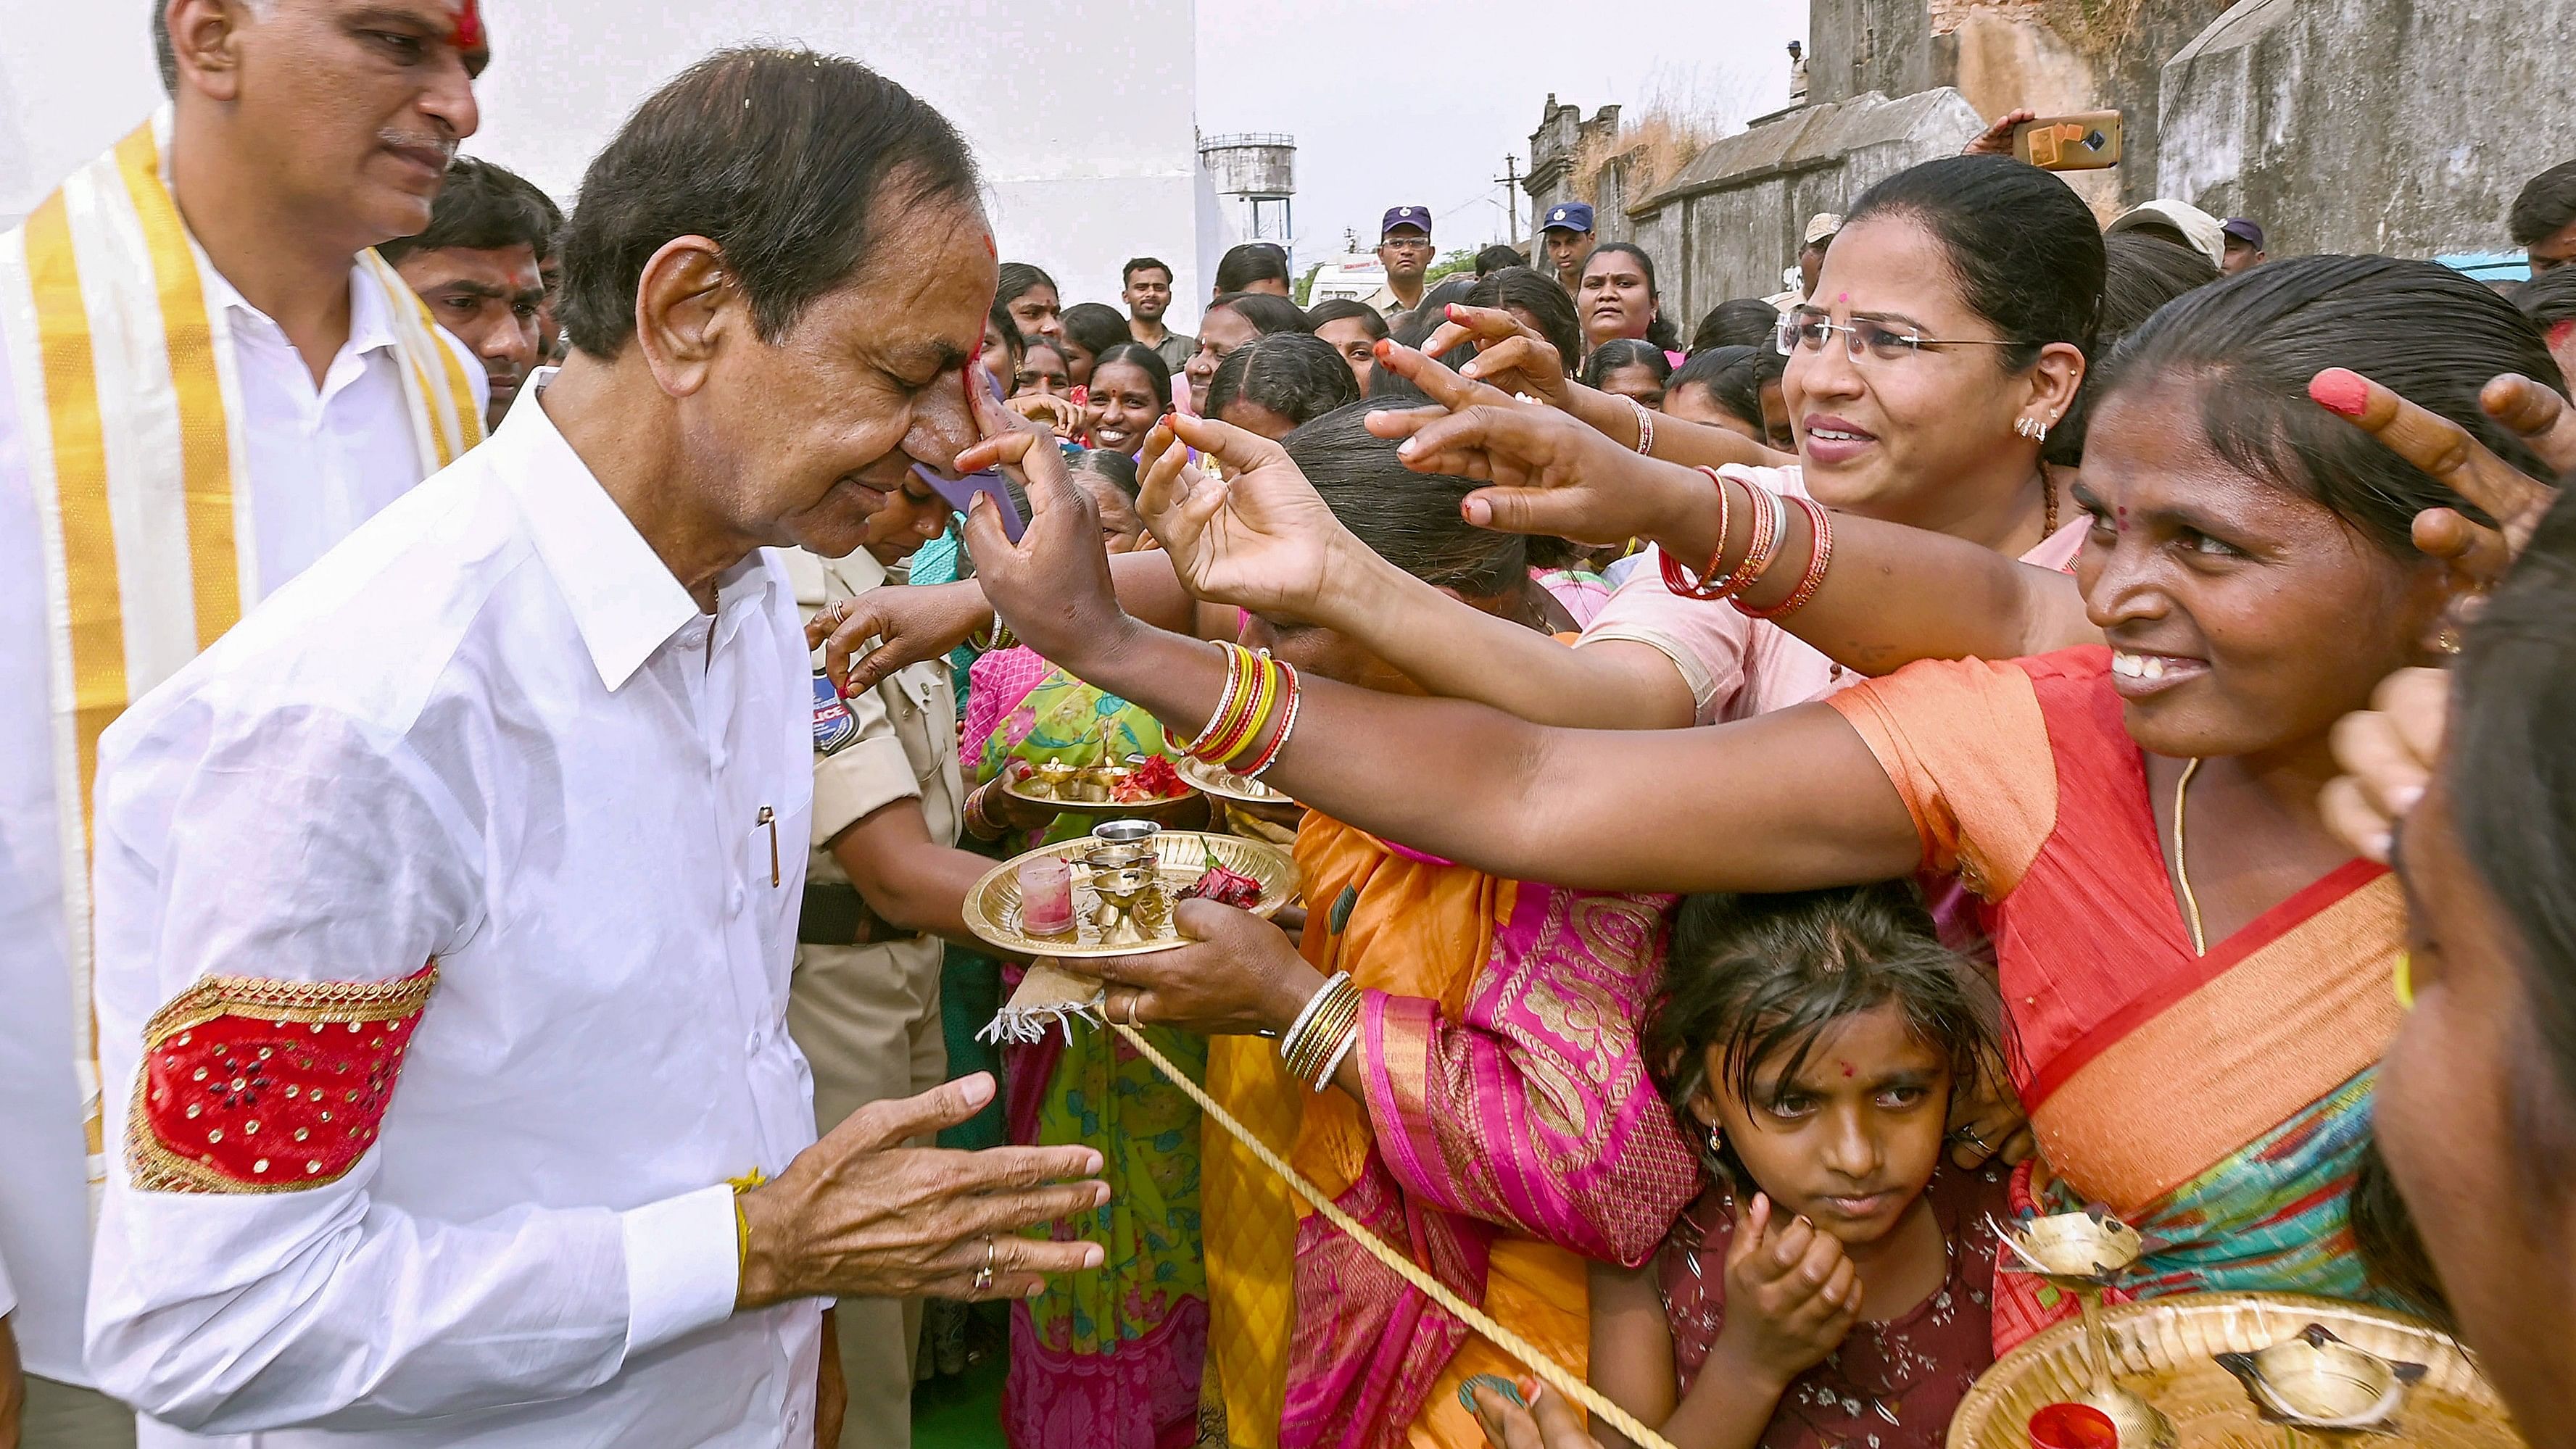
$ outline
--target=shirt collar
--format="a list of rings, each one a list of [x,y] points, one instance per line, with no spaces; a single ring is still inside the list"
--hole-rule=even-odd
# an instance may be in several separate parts
[[[603,684],[614,692],[676,634],[701,617],[694,600],[624,514],[533,397],[512,408],[498,431],[469,457],[485,461],[516,498],[537,551],[562,594]],[[761,570],[756,555],[725,575],[719,586],[719,615],[741,613],[727,607]],[[549,367],[531,378],[531,394],[540,393],[554,373]]]
[[[349,276],[351,300],[351,329],[346,349],[358,355],[399,346],[385,291],[364,264],[353,259]],[[221,272],[209,265],[202,267],[209,306],[236,310],[278,329],[274,320],[245,298]]]

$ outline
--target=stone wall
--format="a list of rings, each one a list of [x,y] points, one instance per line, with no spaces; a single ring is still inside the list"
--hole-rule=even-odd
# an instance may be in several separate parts
[[[2576,155],[2576,113],[2565,104],[2576,84],[2576,0],[2243,0],[2172,58],[2162,71],[2159,189],[2219,215],[2245,214],[2263,221],[2273,255],[2337,251],[2421,256],[2511,250],[2504,220],[2514,196],[2531,174]]]

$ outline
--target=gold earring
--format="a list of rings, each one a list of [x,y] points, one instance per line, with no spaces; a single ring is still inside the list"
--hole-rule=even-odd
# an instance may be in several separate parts
[[[1713,1123],[1709,1125],[1707,1138],[1709,1150],[1712,1155],[1722,1154],[1724,1146],[1722,1127]]]

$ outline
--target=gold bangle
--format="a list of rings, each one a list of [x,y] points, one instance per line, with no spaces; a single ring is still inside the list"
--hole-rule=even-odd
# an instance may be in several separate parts
[[[1319,1011],[1300,1040],[1287,1069],[1298,1081],[1310,1083],[1319,1075],[1321,1064],[1336,1049],[1356,1021],[1360,999],[1357,988],[1345,982],[1332,1001]]]
[[[1282,666],[1265,653],[1257,656],[1259,672],[1250,706],[1238,731],[1221,741],[1214,750],[1212,762],[1221,767],[1228,767],[1248,753],[1257,742],[1263,738],[1282,691]]]
[[[1228,667],[1227,681],[1216,708],[1201,731],[1185,744],[1172,740],[1166,728],[1165,739],[1183,754],[1197,756],[1216,738],[1229,719],[1248,676],[1244,661],[1250,658],[1250,652],[1239,645],[1211,640],[1226,658]]]

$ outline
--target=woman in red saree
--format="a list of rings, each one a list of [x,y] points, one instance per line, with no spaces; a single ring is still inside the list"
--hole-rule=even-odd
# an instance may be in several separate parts
[[[1918,869],[1956,874],[1976,896],[2021,1040],[2012,1071],[2065,1192],[2107,1201],[2168,1237],[2137,1291],[2221,1284],[2370,1293],[2345,1225],[2371,1071],[2396,1020],[2389,994],[2403,915],[2378,868],[2357,864],[2317,816],[2330,728],[2394,668],[2441,659],[2462,571],[2412,548],[2410,526],[2469,503],[2309,399],[2309,378],[2339,364],[2385,379],[2536,477],[2531,449],[2479,410],[2478,385],[2504,370],[2562,386],[2537,333],[2490,293],[2435,266],[2380,258],[2309,258],[2256,270],[2175,303],[2133,338],[2092,422],[2080,503],[2092,519],[2071,608],[2061,580],[1925,534],[1837,524],[1836,553],[1799,627],[1904,642],[1889,663],[2102,641],[2004,664],[1921,664],[1819,704],[1706,730],[1617,736],[1536,728],[1474,705],[1354,693],[1315,683],[1272,779],[1318,809],[1491,871],[1622,890],[1774,890],[1868,881]],[[1748,557],[1756,502],[1741,489],[1624,453],[1540,408],[1475,403],[1453,414],[1381,415],[1415,467],[1497,480],[1468,510],[1579,537],[1609,530],[1572,521],[1592,505],[1720,575]],[[1221,662],[1124,621],[1062,524],[1008,545],[987,520],[970,520],[988,595],[1017,628],[1023,616],[1176,728],[1196,729],[1222,688]],[[1183,430],[1233,463],[1225,488],[1146,499],[1146,515],[1205,597],[1319,596],[1311,552],[1283,569],[1312,520],[1286,504],[1285,461],[1198,424]],[[1792,394],[1802,368],[1981,364],[1849,333],[1871,299],[1836,291],[1835,316],[1792,358]],[[1811,571],[1812,529],[1793,515],[1789,542],[1744,598],[1777,607]],[[1138,961],[1149,1017],[1168,970]],[[2357,413],[2361,400],[2329,387],[2326,401]]]

